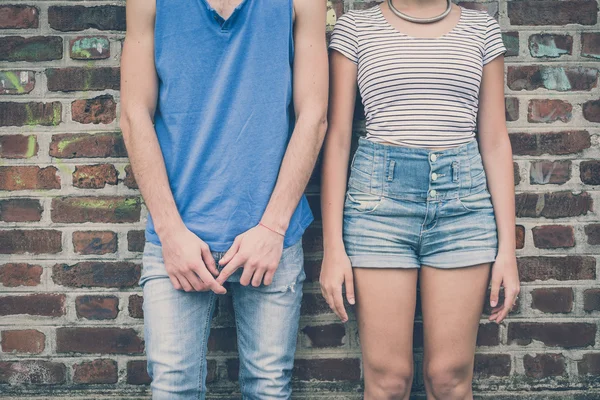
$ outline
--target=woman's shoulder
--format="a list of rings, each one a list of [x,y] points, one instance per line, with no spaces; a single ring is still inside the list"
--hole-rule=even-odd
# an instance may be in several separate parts
[[[349,10],[342,15],[342,16],[338,18],[338,21],[344,21],[351,22],[355,24],[358,22],[367,22],[372,20],[376,17],[379,10],[379,4],[368,8],[362,9],[357,9]]]
[[[494,17],[490,15],[488,11],[479,9],[467,8],[463,6],[458,6],[462,8],[461,12],[465,13],[469,23],[482,27],[486,27],[493,21],[497,21]]]

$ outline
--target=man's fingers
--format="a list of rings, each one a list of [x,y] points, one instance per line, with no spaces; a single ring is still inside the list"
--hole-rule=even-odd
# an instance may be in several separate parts
[[[217,294],[224,294],[228,291],[218,282],[214,278],[204,265],[198,265],[195,269],[195,271],[198,275],[204,284],[211,290]]]
[[[240,245],[240,241],[237,237],[232,244],[232,245],[222,258],[219,261],[219,265],[223,266],[230,262],[237,253],[239,249]]]
[[[261,284],[266,271],[266,269],[256,269],[252,278],[252,282],[251,282],[253,287],[259,287]]]
[[[183,275],[192,287],[194,291],[200,291],[203,287],[204,285],[202,281],[194,271],[190,270],[190,271],[184,273]]]
[[[173,275],[169,275],[169,278],[175,290],[180,290],[183,288],[178,279]]]
[[[346,297],[349,303],[349,304],[354,305],[355,303],[355,295],[354,291],[353,274],[351,269],[350,271],[345,274]]]
[[[272,282],[275,274],[275,270],[267,270],[267,271],[264,276],[263,281],[264,285],[269,286]]]
[[[203,246],[201,249],[201,253],[203,261],[206,267],[211,274],[216,277],[219,273],[218,269],[217,269],[215,260],[208,246]]]
[[[216,279],[217,282],[222,285],[243,263],[244,261],[241,255],[238,252],[235,257],[230,261],[228,262],[226,267],[221,271]]]
[[[254,274],[256,270],[255,266],[247,262],[243,264],[243,270],[242,274],[240,278],[240,284],[244,286],[246,286],[250,285],[253,275]]]
[[[179,281],[181,285],[183,290],[187,292],[193,291],[193,287],[192,286],[188,281],[185,276],[181,275],[183,274],[178,274],[177,276],[177,280]]]

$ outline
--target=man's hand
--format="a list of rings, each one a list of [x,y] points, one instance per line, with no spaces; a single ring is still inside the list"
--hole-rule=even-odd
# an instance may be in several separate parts
[[[218,276],[216,280],[221,285],[238,269],[243,266],[244,270],[240,279],[240,284],[246,286],[251,283],[255,287],[259,287],[262,281],[266,285],[270,285],[277,269],[283,252],[283,236],[262,226],[258,225],[253,228],[237,236],[232,246],[226,253],[219,262],[220,265],[225,265],[225,267]]]
[[[172,283],[175,289],[179,290],[183,289],[187,292],[196,291],[204,291],[211,290],[217,294],[225,294],[226,290],[222,285],[215,280],[214,276],[218,276],[218,270],[214,259],[210,251],[209,246],[184,226],[176,231],[168,235],[168,239],[161,238],[161,242],[165,267]]]

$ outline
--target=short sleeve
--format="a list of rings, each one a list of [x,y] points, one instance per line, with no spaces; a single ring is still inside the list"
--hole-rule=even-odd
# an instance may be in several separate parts
[[[332,32],[329,47],[331,49],[337,50],[354,63],[358,64],[358,39],[355,21],[352,12],[347,12],[338,19]]]
[[[507,50],[503,42],[502,35],[498,22],[492,17],[488,15],[487,22],[487,26],[484,46],[483,61],[483,66],[489,62],[496,57],[502,54],[506,53]]]

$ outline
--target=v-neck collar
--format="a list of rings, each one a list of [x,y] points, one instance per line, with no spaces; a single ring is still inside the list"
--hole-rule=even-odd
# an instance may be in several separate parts
[[[228,18],[224,19],[211,5],[207,0],[200,0],[206,7],[211,17],[212,22],[216,24],[221,31],[226,32],[230,30],[234,21],[236,16],[239,12],[250,0],[242,0],[238,6],[236,6]]]

